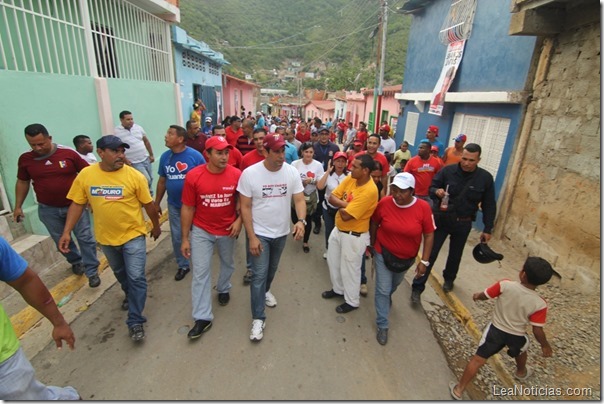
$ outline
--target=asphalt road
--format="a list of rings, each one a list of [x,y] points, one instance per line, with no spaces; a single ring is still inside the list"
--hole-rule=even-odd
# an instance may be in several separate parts
[[[249,290],[241,281],[245,271],[244,236],[239,239],[236,254],[236,272],[232,279],[231,300],[227,306],[219,306],[213,290],[214,316],[213,327],[199,339],[190,342],[186,335],[193,322],[191,315],[190,273],[181,283],[174,281],[175,266],[169,237],[163,237],[149,253],[147,265],[149,284],[144,342],[137,344],[130,340],[125,322],[126,313],[119,308],[124,295],[115,280],[110,270],[103,272],[101,289],[82,288],[63,309],[76,335],[76,350],[57,350],[49,339],[50,328],[46,321],[26,336],[22,342],[40,380],[47,384],[74,386],[85,400],[449,400],[448,382],[454,378],[422,308],[413,308],[409,302],[410,286],[405,281],[393,297],[388,345],[380,346],[376,340],[373,280],[369,281],[370,296],[361,299],[361,309],[342,315],[335,312],[337,301],[321,299],[321,292],[331,288],[326,261],[322,259],[324,234],[318,236],[311,235],[311,254],[303,254],[301,242],[288,240],[272,290],[278,301],[277,308],[267,308],[267,321],[263,340],[258,343],[249,341],[251,318]],[[213,254],[213,280],[218,276],[218,258]]]

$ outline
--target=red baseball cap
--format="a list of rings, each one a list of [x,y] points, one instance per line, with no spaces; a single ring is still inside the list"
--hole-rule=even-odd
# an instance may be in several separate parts
[[[439,127],[435,125],[431,125],[428,127],[428,131],[430,132],[434,132],[437,137],[439,132]]]
[[[233,146],[227,142],[225,138],[221,136],[213,136],[209,138],[208,138],[205,143],[205,149],[222,150],[229,148],[227,149],[233,149]]]
[[[359,140],[355,140],[353,143],[353,145],[358,145],[362,146],[363,144],[364,143]]]
[[[434,146],[436,145],[432,146],[431,147],[431,151],[434,151],[439,152],[439,150],[438,146]]]
[[[391,128],[390,129],[389,125],[385,124],[385,125],[380,126],[379,130],[384,130],[389,133]]]
[[[276,133],[274,134],[270,134],[266,136],[265,136],[264,140],[263,145],[265,149],[269,149],[273,151],[278,151],[283,147],[287,144],[286,143],[282,135]]]
[[[348,159],[348,157],[345,152],[339,151],[341,152],[336,152],[334,155],[333,160],[335,160],[339,158],[343,158]]]

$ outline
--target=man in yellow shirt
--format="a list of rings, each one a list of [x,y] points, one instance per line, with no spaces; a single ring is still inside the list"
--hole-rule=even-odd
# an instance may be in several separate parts
[[[369,229],[370,219],[377,206],[378,198],[378,189],[370,175],[374,167],[374,161],[371,156],[364,154],[358,156],[353,160],[351,172],[330,195],[328,203],[338,209],[335,218],[335,228],[331,233],[328,244],[327,261],[329,267],[332,289],[323,293],[322,297],[326,299],[343,296],[346,302],[336,307],[337,313],[346,313],[358,308],[360,287],[362,253],[369,244]]]
[[[97,140],[97,154],[102,158],[100,162],[81,171],[74,181],[67,196],[72,202],[69,208],[63,233],[59,242],[59,249],[64,252],[68,252],[71,230],[81,215],[87,203],[91,205],[94,215],[94,227],[97,239],[117,279],[126,295],[122,308],[128,310],[127,324],[131,338],[135,341],[141,341],[145,336],[143,324],[147,320],[142,314],[145,305],[147,292],[147,280],[145,275],[146,253],[146,228],[141,206],[144,207],[153,224],[152,237],[156,240],[161,233],[158,213],[151,197],[146,179],[140,172],[124,163],[125,149],[130,147],[117,136],[107,135]]]

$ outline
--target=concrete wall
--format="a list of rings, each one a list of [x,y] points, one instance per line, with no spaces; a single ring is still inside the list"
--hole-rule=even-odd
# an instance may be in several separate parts
[[[503,239],[511,246],[548,259],[563,276],[563,285],[585,291],[597,291],[600,278],[601,187],[600,182],[601,129],[600,116],[600,20],[596,17],[597,22],[573,26],[567,22],[565,32],[545,41],[534,87],[533,100],[527,112],[526,131],[526,142],[518,147],[523,156],[508,211],[500,218]],[[600,10],[595,6],[592,13],[597,16]]]
[[[88,77],[42,74],[0,70],[0,86],[2,93],[0,100],[0,167],[5,188],[12,209],[15,201],[15,188],[18,158],[24,152],[30,149],[24,137],[24,128],[31,123],[41,123],[47,128],[55,143],[73,147],[72,138],[79,134],[85,134],[96,140],[101,134],[97,102],[93,79]],[[47,234],[46,230],[37,217],[37,207],[34,202],[32,189],[24,203],[25,223],[26,228],[37,234]]]

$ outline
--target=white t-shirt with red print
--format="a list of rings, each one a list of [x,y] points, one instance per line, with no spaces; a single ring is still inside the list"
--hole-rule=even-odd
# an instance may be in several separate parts
[[[316,182],[321,179],[324,173],[323,165],[318,161],[313,159],[310,164],[305,164],[301,158],[297,160],[293,161],[291,165],[300,173],[301,182],[302,181],[308,178],[313,178],[316,180],[311,183],[307,184],[304,189],[304,192],[307,196],[316,191]]]

